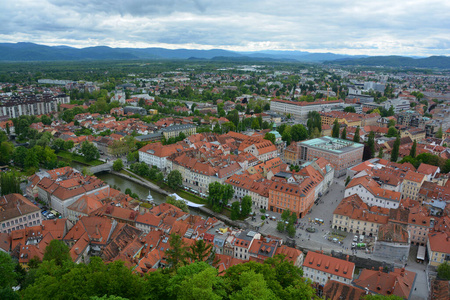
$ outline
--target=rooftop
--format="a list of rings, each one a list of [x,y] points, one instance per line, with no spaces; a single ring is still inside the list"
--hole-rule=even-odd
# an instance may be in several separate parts
[[[339,154],[343,153],[357,149],[363,148],[365,146],[363,144],[357,143],[351,141],[334,138],[327,136],[317,138],[300,142],[299,144],[322,150],[324,150]]]

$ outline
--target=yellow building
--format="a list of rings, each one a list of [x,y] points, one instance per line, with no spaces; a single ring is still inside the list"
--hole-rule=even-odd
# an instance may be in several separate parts
[[[422,174],[412,171],[408,171],[405,176],[403,182],[402,197],[404,198],[408,197],[413,200],[417,200],[419,191],[422,185],[426,178],[426,175]]]
[[[161,131],[166,140],[167,140],[172,137],[178,137],[180,133],[184,133],[186,137],[195,134],[196,134],[196,126],[191,124],[182,124],[180,125],[175,125],[171,126],[161,129]]]
[[[432,232],[428,234],[427,248],[429,256],[429,264],[433,266],[438,266],[446,261],[450,263],[450,237],[448,232]]]
[[[390,210],[375,206],[370,209],[368,205],[362,201],[358,194],[354,194],[343,199],[333,213],[332,228],[348,232],[360,233],[364,235],[375,236],[378,232],[380,225],[388,223],[388,216],[383,213],[387,213]]]

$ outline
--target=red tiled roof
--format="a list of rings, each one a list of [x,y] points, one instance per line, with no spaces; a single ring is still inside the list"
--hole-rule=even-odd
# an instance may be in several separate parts
[[[319,253],[313,251],[309,251],[303,263],[303,266],[337,276],[346,278],[352,280],[355,266],[355,263],[343,260]]]

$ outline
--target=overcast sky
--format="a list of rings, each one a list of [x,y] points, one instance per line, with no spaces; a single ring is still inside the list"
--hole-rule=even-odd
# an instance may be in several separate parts
[[[0,42],[30,42],[48,45],[64,45],[78,47],[96,46],[125,47],[150,47],[208,49],[216,48],[241,51],[272,50],[297,50],[313,52],[329,52],[347,54],[386,55],[394,54],[405,55],[450,55],[450,0],[301,0],[226,0],[78,0],[74,1],[60,0],[0,0]]]

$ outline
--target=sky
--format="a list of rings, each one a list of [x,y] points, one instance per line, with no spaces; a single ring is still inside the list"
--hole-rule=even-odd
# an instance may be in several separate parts
[[[450,0],[444,0],[292,0],[226,0],[79,0],[75,1],[59,0],[0,0],[0,43],[29,42],[53,46],[62,45],[80,48],[92,46],[128,47],[139,48],[152,47],[198,49],[222,49],[238,51],[293,50],[313,52],[327,52],[356,55],[409,55],[413,56],[450,55]]]

